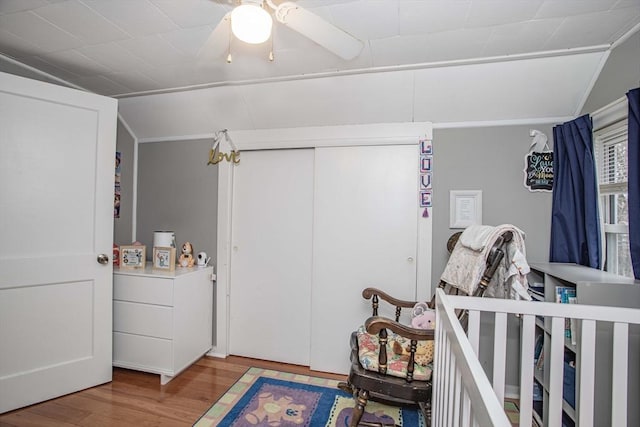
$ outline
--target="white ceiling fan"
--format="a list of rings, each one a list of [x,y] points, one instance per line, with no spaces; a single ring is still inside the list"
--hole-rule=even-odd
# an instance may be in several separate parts
[[[274,20],[299,33],[343,59],[350,60],[358,56],[364,47],[363,42],[308,10],[292,2],[287,1],[277,4],[270,0],[238,0],[233,2],[238,5],[225,15],[212,33],[204,49],[212,49],[220,53],[227,45],[231,32],[237,38],[245,42],[255,44],[263,43],[270,39]]]

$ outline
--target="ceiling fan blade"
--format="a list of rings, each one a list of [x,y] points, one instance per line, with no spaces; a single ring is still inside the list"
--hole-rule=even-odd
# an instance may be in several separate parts
[[[230,12],[223,17],[212,32],[207,40],[201,48],[198,55],[200,59],[208,60],[220,57],[228,50],[230,33]]]
[[[290,2],[284,2],[277,6],[275,10],[275,15],[277,20],[290,28],[303,35],[340,57],[346,60],[350,60],[358,56],[362,50],[364,46],[363,42],[308,10]]]

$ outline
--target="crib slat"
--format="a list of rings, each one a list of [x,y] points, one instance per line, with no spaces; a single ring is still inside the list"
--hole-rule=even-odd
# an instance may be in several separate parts
[[[444,362],[443,371],[445,381],[442,387],[442,396],[448,396],[448,391],[451,379],[451,371],[450,367],[451,361],[454,357],[451,351],[450,342],[447,338],[446,343],[447,353],[447,357]],[[446,399],[442,399],[442,410],[441,408],[443,426],[450,425],[449,420],[449,406],[448,404],[449,400],[445,398]]]
[[[470,415],[471,411],[470,400],[466,387],[463,391],[462,414],[462,418],[461,425],[465,427],[471,427],[471,419]]]
[[[432,423],[437,426],[441,416],[440,405],[441,399],[439,397],[442,390],[442,386],[443,380],[441,367],[446,356],[446,350],[444,345],[435,346],[435,357],[433,371],[432,373],[433,377],[432,406]],[[436,323],[435,340],[438,342],[444,343],[445,336],[440,317],[440,311],[436,310]]]
[[[440,404],[441,400],[439,397],[441,392],[442,378],[442,371],[441,367],[445,356],[445,350],[444,345],[435,346],[435,358],[433,366],[432,379],[433,383],[432,400],[432,422],[436,427],[440,418]],[[438,316],[436,318],[436,326],[435,339],[439,342],[444,343],[442,338],[443,334],[443,329]]]
[[[546,369],[549,369],[549,410],[547,427],[560,427],[562,419],[562,394],[563,378],[564,356],[564,333],[565,321],[564,317],[552,317],[551,322],[551,344],[549,361],[545,361],[547,366]]]
[[[469,318],[467,335],[471,345],[476,355],[478,355],[479,345],[480,315],[480,311],[474,310],[469,310],[468,314]]]
[[[455,368],[454,398],[453,396],[453,421],[452,426],[458,426],[460,421],[460,406],[461,384],[461,375],[459,370]]]
[[[495,313],[494,340],[493,380],[492,385],[499,402],[503,405],[504,403],[505,378],[506,362],[506,344],[507,340],[506,336],[507,330],[507,313]]]
[[[579,389],[577,402],[578,404],[578,416],[577,425],[585,427],[593,427],[594,419],[594,403],[595,356],[595,340],[596,322],[592,320],[581,320],[580,349],[578,362],[579,370]]]
[[[520,388],[520,427],[528,427],[532,425],[532,404],[528,403],[533,401],[533,387],[534,365],[535,339],[535,315],[523,315],[522,319],[521,352],[521,360],[520,365],[521,369]]]
[[[439,410],[438,406],[440,399],[438,398],[440,391],[441,377],[440,368],[442,359],[444,356],[444,350],[443,346],[435,346],[435,351],[432,375],[433,386],[432,397],[432,420],[433,425],[437,425],[437,421],[439,418]],[[439,311],[436,311],[436,323],[435,340],[440,342],[442,334],[443,328],[440,322],[440,315]]]
[[[444,362],[444,371],[445,376],[443,377],[445,380],[442,386],[442,390],[443,396],[448,396],[448,389],[450,382],[451,373],[450,366],[451,361],[454,356],[452,355],[450,342],[447,338],[446,342],[447,354],[447,358]],[[443,426],[449,425],[449,420],[448,399],[442,399],[442,416]]]
[[[446,367],[447,377],[445,406],[446,408],[445,412],[446,416],[445,420],[445,425],[451,425],[452,415],[452,409],[451,405],[452,399],[452,389],[454,378],[454,373],[455,355],[450,352],[450,356],[448,361],[446,362],[447,368]],[[450,341],[447,341],[447,346],[450,347]]]
[[[613,367],[612,378],[612,426],[623,426],[627,425],[627,410],[628,354],[628,324],[624,323],[614,323],[613,338],[613,352],[612,363]]]

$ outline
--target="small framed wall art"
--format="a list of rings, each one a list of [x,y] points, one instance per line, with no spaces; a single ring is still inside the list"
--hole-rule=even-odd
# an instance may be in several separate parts
[[[120,246],[120,268],[129,269],[144,269],[146,260],[146,247],[143,245],[132,245],[128,246]]]
[[[158,246],[153,248],[153,268],[158,270],[162,270],[170,272],[175,271],[176,255],[176,249],[172,247],[162,247]]]
[[[482,224],[482,190],[450,190],[450,223],[449,228],[466,228],[473,224]]]

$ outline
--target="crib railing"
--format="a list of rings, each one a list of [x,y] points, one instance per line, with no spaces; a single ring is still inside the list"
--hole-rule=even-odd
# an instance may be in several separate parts
[[[490,426],[511,427],[510,423],[504,412],[502,403],[494,391],[476,355],[477,351],[467,337],[454,311],[454,304],[440,288],[436,295],[436,321],[432,403],[432,427],[479,426]]]
[[[594,385],[596,342],[596,322],[607,322],[613,325],[612,366],[598,368],[611,370],[613,386],[611,396],[598,396],[599,402],[606,398],[611,404],[611,426],[627,426],[627,403],[629,325],[640,325],[640,310],[634,309],[540,302],[532,302],[456,296],[448,296],[438,289],[436,304],[436,330],[432,426],[512,426],[503,410],[505,389],[507,326],[507,315],[516,313],[521,319],[520,380],[519,403],[521,427],[531,427],[533,415],[533,389],[536,316],[543,316],[551,321],[550,349],[546,353],[545,369],[549,369],[548,402],[545,427],[561,427],[562,418],[565,318],[578,319],[580,324],[577,344],[580,348],[576,381],[576,426],[589,427],[594,426]],[[480,312],[494,313],[492,378],[490,382],[477,357],[480,338]],[[468,327],[466,334],[455,315],[455,309],[469,309]]]

